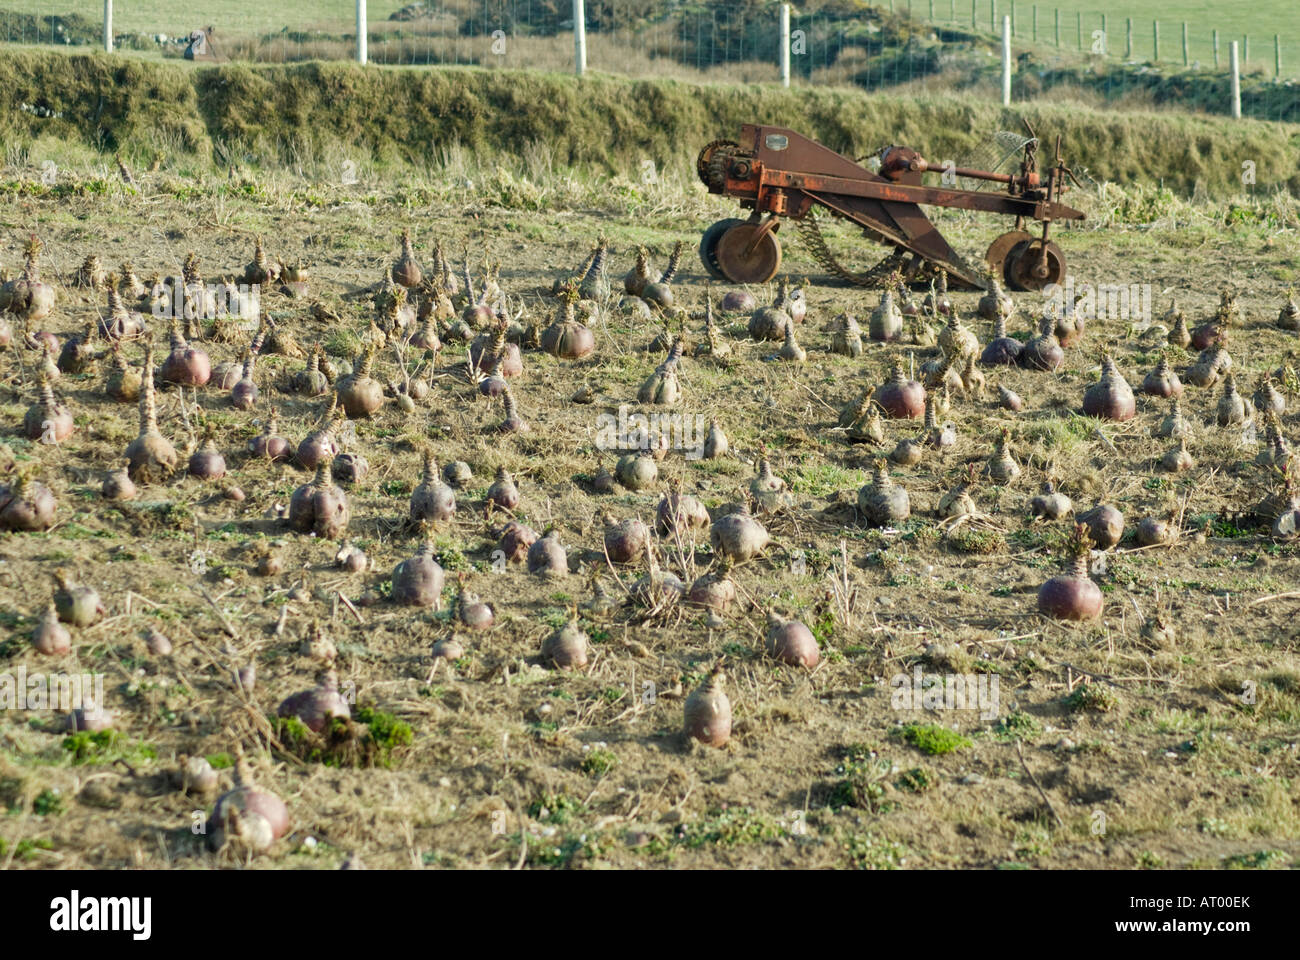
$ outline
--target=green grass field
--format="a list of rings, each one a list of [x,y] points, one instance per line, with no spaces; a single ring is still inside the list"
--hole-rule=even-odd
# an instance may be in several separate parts
[[[227,31],[274,32],[287,26],[292,30],[325,29],[333,32],[346,29],[355,22],[355,0],[300,0],[290,5],[263,3],[250,0],[197,0],[182,4],[160,0],[117,0],[114,4],[114,27],[116,32],[165,33],[174,36],[188,33],[194,28],[211,24]],[[36,15],[77,14],[97,22],[103,16],[102,0],[0,0],[0,9]],[[368,0],[370,21],[383,20],[406,4],[401,0]]]
[[[1090,50],[1094,31],[1102,28],[1102,16],[1106,16],[1108,54],[1121,57],[1125,54],[1126,18],[1133,19],[1133,59],[1144,60],[1153,56],[1153,20],[1160,22],[1160,60],[1177,64],[1182,63],[1182,22],[1188,25],[1189,59],[1208,66],[1213,64],[1213,30],[1220,31],[1220,64],[1227,67],[1229,41],[1250,37],[1250,57],[1248,65],[1271,70],[1273,61],[1273,35],[1281,35],[1284,77],[1300,68],[1300,28],[1293,0],[1267,0],[1246,4],[1215,0],[1166,0],[1139,2],[1132,0],[1063,0],[1037,4],[996,0],[997,21],[1015,9],[1016,41],[1032,40],[1034,8],[1038,19],[1037,41],[1050,45],[1055,43],[1056,11],[1060,14],[1060,46],[1076,52],[1079,48],[1079,15],[1082,15],[1082,50]],[[934,17],[942,24],[954,10],[958,24],[971,26],[971,0],[933,0]],[[976,0],[976,20],[980,30],[989,30],[992,0]],[[929,0],[911,0],[913,15],[928,17],[931,5]],[[895,0],[895,10],[906,10],[908,0]]]
[[[1126,53],[1126,17],[1133,20],[1132,57],[1139,61],[1153,57],[1153,21],[1160,21],[1160,61],[1174,65],[1182,64],[1182,23],[1188,23],[1189,60],[1208,67],[1214,63],[1213,30],[1220,31],[1220,65],[1227,67],[1229,41],[1250,39],[1249,57],[1243,67],[1272,73],[1275,33],[1281,35],[1283,76],[1295,76],[1300,66],[1300,24],[1295,16],[1295,0],[1264,0],[1244,5],[1221,0],[1162,0],[1154,3],[1131,0],[1063,0],[1036,4],[1006,0],[976,0],[974,20],[980,30],[989,32],[995,5],[997,22],[1014,11],[1017,44],[1032,42],[1036,9],[1038,44],[1055,46],[1058,10],[1061,48],[1073,53],[1090,50],[1105,15],[1108,54],[1120,58]],[[121,0],[115,4],[114,23],[117,32],[182,35],[199,26],[211,24],[228,33],[275,33],[287,27],[290,31],[345,33],[354,26],[355,0],[303,0],[288,7],[245,0],[201,0],[181,5],[158,0]],[[0,0],[0,10],[39,15],[77,13],[95,22],[103,15],[100,0]],[[893,8],[900,13],[910,9],[915,16],[947,23],[952,15],[957,25],[972,26],[971,0],[894,0]],[[405,4],[400,0],[370,0],[368,7],[372,29]],[[430,7],[463,14],[492,7],[481,0],[430,1]],[[802,12],[816,14],[819,3],[798,5]],[[529,7],[522,5],[515,15],[526,22]],[[22,37],[8,37],[11,42],[23,42]]]

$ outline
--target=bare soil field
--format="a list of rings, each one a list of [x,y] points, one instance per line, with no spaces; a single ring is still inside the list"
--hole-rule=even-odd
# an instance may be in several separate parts
[[[140,430],[136,407],[105,396],[109,359],[53,383],[76,428],[57,445],[25,437],[41,354],[25,346],[21,321],[0,361],[0,431],[19,472],[49,486],[59,505],[48,531],[0,533],[0,674],[103,673],[113,732],[68,734],[55,710],[0,710],[0,865],[16,868],[336,868],[351,856],[371,867],[1265,868],[1294,866],[1300,851],[1300,659],[1297,655],[1300,559],[1257,506],[1277,485],[1243,427],[1216,423],[1223,382],[1184,391],[1191,469],[1171,474],[1158,466],[1175,441],[1153,435],[1170,404],[1138,393],[1136,418],[1120,423],[1083,416],[1082,399],[1108,352],[1135,391],[1165,351],[1181,376],[1198,352],[1166,345],[1163,329],[1120,318],[1092,320],[1057,372],[982,366],[985,388],[950,391],[955,444],[885,468],[911,498],[909,519],[873,527],[858,510],[858,491],[901,439],[921,434],[920,421],[885,420],[881,441],[853,442],[839,423],[842,407],[887,378],[895,357],[917,376],[938,345],[869,342],[866,322],[881,293],[828,286],[800,243],[788,236],[784,271],[807,295],[802,364],[776,358],[780,343],[750,340],[746,315],[714,315],[730,353],[702,354],[705,299],[720,300],[693,251],[702,227],[732,211],[695,186],[667,185],[636,208],[548,208],[522,189],[508,202],[469,182],[440,195],[355,196],[342,189],[272,188],[250,176],[189,184],[169,170],[137,175],[139,190],[89,178],[59,192],[39,189],[40,170],[8,168],[0,204],[0,265],[19,275],[24,240],[35,232],[58,305],[34,327],[66,339],[106,312],[105,297],[73,283],[84,256],[170,276],[192,250],[208,283],[242,274],[260,234],[270,256],[310,267],[306,298],[264,292],[260,306],[283,334],[257,358],[253,409],[237,409],[227,389],[158,387],[159,431],[175,445],[181,469],[121,504],[103,499],[100,485]],[[310,471],[248,453],[272,409],[293,447],[317,426],[329,401],[288,388],[316,343],[336,362],[355,359],[378,316],[367,293],[397,256],[403,227],[427,271],[436,242],[482,286],[482,259],[497,260],[512,314],[548,327],[557,310],[552,281],[578,271],[598,236],[608,237],[612,294],[590,322],[595,352],[571,361],[526,346],[512,389],[527,432],[499,432],[503,402],[481,396],[469,378],[466,344],[447,338],[432,367],[421,349],[384,346],[373,367],[382,384],[399,379],[398,354],[430,391],[406,413],[393,396],[341,436],[370,469],[344,490],[352,511],[344,537],[370,561],[354,573],[335,562],[342,542],[293,531],[283,515]],[[1241,321],[1226,334],[1238,390],[1251,398],[1265,373],[1296,364],[1297,334],[1276,324],[1300,261],[1295,229],[1237,221],[1191,206],[1148,228],[1075,229],[1059,235],[1078,282],[1151,285],[1157,323],[1175,296],[1192,328],[1212,318],[1224,286],[1236,292]],[[764,455],[792,497],[779,512],[758,514],[772,538],[764,553],[731,569],[739,599],[719,613],[635,591],[649,561],[608,562],[603,517],[652,519],[671,480],[719,518],[746,497]],[[696,460],[670,449],[649,487],[598,492],[595,478],[620,456],[597,445],[602,415],[660,410],[637,402],[638,388],[664,359],[663,322],[629,318],[617,306],[639,244],[661,270],[677,240],[687,243],[668,325],[689,340],[680,364],[681,401],[664,410],[716,422],[731,442],[727,456]],[[1048,480],[1082,512],[1104,502],[1123,512],[1124,539],[1090,563],[1105,604],[1099,620],[1073,625],[1037,613],[1038,586],[1064,568],[1073,518],[1035,519],[1030,504]],[[207,757],[227,790],[241,750],[259,783],[288,804],[289,831],[255,858],[207,844],[214,794],[179,789],[182,757]],[[428,533],[446,579],[437,610],[395,605],[391,571],[421,547],[408,510],[427,447],[440,465],[468,463],[454,518]],[[355,720],[345,743],[313,738],[275,716],[282,700],[315,684],[326,635]],[[493,562],[507,514],[489,509],[486,490],[504,468],[521,493],[513,518],[540,533],[552,526],[567,552],[567,576]],[[29,639],[56,588],[55,571],[98,590],[106,615],[71,632],[71,652],[44,657]],[[682,737],[684,701],[722,659],[734,722],[729,743],[716,749]],[[996,679],[997,700],[988,711],[898,702],[898,684],[919,674]],[[653,564],[688,584],[717,567],[708,532],[654,538]],[[821,650],[813,669],[779,663],[766,652],[768,610],[806,623]],[[542,656],[543,642],[573,618],[591,642],[585,669],[558,670]],[[1004,224],[948,213],[938,221],[963,254],[978,254]],[[866,347],[859,358],[831,353],[830,322],[845,310],[859,317]],[[183,468],[207,434],[226,459],[226,477],[200,481]],[[216,363],[241,359],[252,333],[220,341],[207,323],[196,345]],[[1034,334],[1043,297],[1018,293],[1008,332],[1022,341]],[[955,523],[938,506],[974,465],[973,512]],[[981,475],[1002,430],[1021,473],[1008,483]],[[461,623],[460,591],[476,593],[496,614],[490,630]],[[950,295],[983,347],[992,325],[975,317],[978,293]],[[1283,435],[1295,437],[1299,383],[1281,378]],[[1146,517],[1168,520],[1176,539],[1142,547],[1135,532]],[[159,363],[166,354],[167,321],[148,318]],[[455,636],[461,655],[434,661],[433,644]],[[1024,398],[1019,413],[998,406],[999,385]],[[169,655],[149,652],[151,629],[171,638]],[[144,345],[129,341],[122,354],[138,370]],[[236,671],[254,665],[256,686],[241,690]],[[776,284],[750,292],[771,304]]]

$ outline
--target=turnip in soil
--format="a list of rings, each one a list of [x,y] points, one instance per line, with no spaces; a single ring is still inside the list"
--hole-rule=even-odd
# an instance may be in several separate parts
[[[1086,525],[1077,524],[1069,546],[1071,562],[1069,572],[1051,578],[1040,587],[1037,598],[1039,612],[1054,619],[1080,621],[1093,620],[1100,616],[1103,605],[1101,589],[1088,577],[1088,561],[1091,544]]]

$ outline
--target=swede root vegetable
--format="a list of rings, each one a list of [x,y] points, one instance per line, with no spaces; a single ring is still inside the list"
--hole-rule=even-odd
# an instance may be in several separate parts
[[[171,655],[173,651],[173,645],[170,639],[155,628],[151,628],[145,636],[146,648],[150,655],[158,657],[166,657]]]
[[[986,293],[981,296],[977,304],[977,313],[982,319],[997,322],[1004,321],[1014,313],[1015,308],[1013,300],[1003,289],[995,272],[989,271],[987,275],[989,285]],[[1005,333],[995,333],[995,337],[1000,336],[1005,336]]]
[[[725,674],[721,660],[719,661],[701,686],[687,697],[684,707],[684,731],[687,736],[707,746],[722,747],[729,741],[732,725],[732,714],[730,702],[724,690]]]
[[[889,455],[889,459],[902,466],[910,466],[919,463],[925,454],[919,439],[912,437],[901,438]]]
[[[487,501],[505,510],[512,511],[517,507],[520,501],[520,493],[510,473],[503,467],[498,467],[493,484],[487,490]]]
[[[968,398],[982,398],[986,385],[986,380],[983,373],[975,366],[976,358],[974,352],[967,354],[960,375],[961,393]],[[949,389],[945,383],[944,390]]]
[[[372,347],[363,352],[353,373],[339,379],[336,385],[336,393],[349,419],[361,419],[368,418],[379,410],[384,402],[383,386],[370,375],[374,357],[374,352]]]
[[[741,563],[763,553],[770,541],[770,536],[764,526],[751,516],[747,508],[742,505],[740,509],[717,520],[710,528],[710,541],[715,554],[733,563]]]
[[[769,610],[767,621],[767,654],[784,663],[795,666],[800,666],[810,669],[816,666],[819,661],[819,651],[815,637],[806,625],[797,620],[785,620]]]
[[[616,481],[614,476],[607,468],[604,464],[600,464],[592,479],[592,485],[593,489],[596,493],[605,494],[613,493],[616,488]]]
[[[140,434],[126,448],[125,455],[129,463],[129,475],[133,482],[147,484],[164,481],[175,470],[178,458],[175,447],[158,431],[155,395],[152,372],[153,368],[153,345],[147,344],[145,352],[143,386],[140,403]]]
[[[236,768],[236,787],[218,798],[209,821],[213,828],[208,834],[209,845],[217,852],[230,843],[237,852],[262,853],[288,832],[290,821],[288,811],[283,801],[276,795],[260,788],[255,783],[251,769],[240,752]]]
[[[583,299],[601,302],[608,300],[611,294],[611,287],[606,274],[605,263],[608,251],[608,241],[604,236],[600,236],[582,273],[579,288],[579,294]]]
[[[66,728],[69,732],[75,732],[82,731],[96,733],[112,729],[115,723],[115,718],[112,712],[98,704],[90,703],[84,707],[75,709],[67,715]]]
[[[457,616],[461,623],[466,627],[472,630],[486,630],[492,627],[494,620],[494,614],[490,605],[481,601],[475,593],[462,589],[458,599],[457,608]]]
[[[939,345],[946,355],[964,359],[969,354],[978,354],[979,346],[976,336],[961,322],[957,311],[953,310],[949,315],[947,323],[939,336]]]
[[[932,316],[948,316],[953,310],[953,305],[948,295],[947,275],[945,270],[940,269],[935,279],[931,284],[931,289],[922,303],[922,308]]]
[[[557,532],[553,527],[527,549],[527,569],[530,574],[564,576],[568,574],[567,553],[559,541]]]
[[[736,585],[729,577],[729,564],[724,560],[715,571],[697,578],[688,591],[686,598],[689,603],[710,609],[716,613],[724,613],[737,599],[738,593]]]
[[[752,313],[758,306],[753,295],[747,291],[742,290],[738,291],[727,291],[718,303],[718,310],[727,315],[746,313]]]
[[[1085,390],[1083,401],[1083,412],[1087,415],[1109,420],[1126,421],[1136,416],[1135,397],[1128,383],[1120,373],[1109,354],[1103,354],[1100,379]]]
[[[434,644],[431,653],[437,667],[438,661],[446,661],[449,665],[465,656],[466,650],[459,638],[452,636],[438,641]]]
[[[307,297],[309,293],[310,272],[300,256],[290,264],[281,264],[280,277],[282,284],[281,291],[294,299],[302,299]]]
[[[53,600],[59,619],[76,627],[83,628],[90,626],[107,613],[97,591],[92,587],[73,583],[64,570],[57,570],[54,574],[57,586]]]
[[[1014,366],[1018,364],[1020,355],[1024,348],[1024,343],[1007,335],[1007,315],[998,314],[994,322],[992,338],[980,355],[980,362],[987,366],[1002,365]],[[980,299],[981,309],[985,299]]]
[[[322,539],[338,539],[343,536],[350,518],[350,508],[346,494],[331,482],[330,473],[333,457],[324,457],[318,462],[315,475],[312,481],[297,488],[291,496],[288,518],[291,528],[299,532],[313,532]]]
[[[92,371],[100,355],[93,345],[96,328],[95,321],[87,321],[80,334],[68,338],[61,348],[56,364],[62,373],[79,374]]]
[[[640,297],[644,287],[654,279],[649,266],[649,251],[642,245],[637,250],[635,266],[624,276],[624,286],[625,292],[633,296]]]
[[[392,599],[398,605],[440,609],[444,582],[444,570],[435,558],[435,547],[431,542],[425,541],[415,555],[399,563],[394,569],[392,575]]]
[[[1010,448],[1010,434],[1008,428],[1003,428],[996,442],[995,450],[988,460],[984,471],[985,475],[1000,483],[1008,483],[1016,478],[1021,473],[1021,469],[1012,455]]]
[[[527,432],[531,429],[520,415],[512,389],[506,384],[502,392],[503,410],[503,418],[494,428],[496,432],[506,433]]]
[[[695,348],[694,356],[708,355],[716,360],[729,356],[732,352],[730,344],[715,323],[712,302],[706,298],[705,305],[705,323],[704,338]]]
[[[879,408],[868,399],[863,410],[859,416],[848,424],[846,428],[846,437],[852,443],[871,443],[877,445],[884,444],[884,424],[882,419],[879,415]]]
[[[188,462],[188,472],[191,476],[204,480],[214,480],[223,478],[226,473],[226,461],[217,448],[213,439],[209,437],[200,448],[191,455]]]
[[[403,228],[400,238],[401,246],[401,252],[391,271],[392,279],[403,287],[410,288],[417,286],[423,277],[423,272],[417,261],[414,253],[410,228]]]
[[[276,710],[279,717],[295,717],[316,734],[323,732],[333,718],[350,719],[350,710],[347,702],[339,692],[337,675],[333,669],[327,669],[320,675],[316,686],[292,695],[283,701]]]
[[[779,283],[777,299],[773,305],[761,308],[753,313],[748,324],[748,333],[753,340],[784,341],[786,327],[794,322],[792,318],[783,306],[787,299],[789,284],[785,277]]]
[[[334,459],[331,466],[331,475],[335,481],[349,485],[360,483],[368,472],[369,468],[368,460],[357,453],[344,452],[337,455]]]
[[[656,511],[656,531],[663,537],[668,537],[679,532],[684,538],[692,529],[702,529],[710,525],[710,518],[706,509],[695,497],[681,493],[679,481],[672,480],[669,491],[660,501]]]
[[[1039,320],[1039,333],[1028,341],[1019,355],[1019,363],[1024,368],[1053,372],[1059,369],[1064,360],[1064,351],[1055,333],[1057,321],[1052,315],[1046,315]]]
[[[32,633],[32,644],[37,651],[47,656],[56,656],[68,653],[71,648],[71,635],[58,616],[55,605],[52,601],[47,607]]]
[[[1214,385],[1220,377],[1232,370],[1233,361],[1227,350],[1225,339],[1203,350],[1186,372],[1186,380],[1195,386],[1206,387]]]
[[[1088,577],[1088,558],[1091,544],[1086,526],[1078,524],[1069,546],[1071,561],[1070,572],[1051,578],[1040,587],[1037,598],[1039,612],[1054,619],[1077,621],[1093,620],[1100,616],[1104,604],[1100,588]]]
[[[1300,331],[1300,305],[1296,301],[1294,287],[1287,290],[1287,301],[1280,310],[1277,319],[1277,326],[1284,330],[1295,331]]]
[[[268,418],[261,434],[248,441],[248,450],[256,457],[274,461],[284,461],[290,459],[292,452],[292,446],[286,438],[278,435],[278,411],[275,407],[269,411]]]
[[[1191,344],[1192,337],[1187,325],[1185,316],[1182,310],[1178,309],[1175,301],[1173,308],[1174,314],[1170,328],[1166,338],[1170,345],[1185,349]]]
[[[231,401],[236,409],[249,410],[255,405],[259,393],[254,377],[255,354],[246,351],[240,378],[231,389]]]
[[[510,521],[499,532],[500,538],[499,549],[508,563],[524,562],[530,549],[538,539],[537,533],[529,527],[515,521]]]
[[[79,286],[95,291],[103,290],[107,283],[107,274],[98,256],[91,252],[85,258],[76,273],[74,282]]]
[[[899,275],[893,273],[886,284],[878,304],[869,315],[868,326],[869,339],[876,342],[892,342],[901,339],[903,331],[903,317],[895,301],[895,289],[901,281]]]
[[[1174,439],[1189,436],[1191,432],[1191,424],[1183,415],[1180,401],[1176,396],[1171,404],[1169,414],[1161,422],[1156,432],[1157,436]]]
[[[164,384],[180,384],[184,386],[202,386],[212,379],[212,366],[207,354],[188,345],[181,331],[181,321],[172,319],[172,347],[162,364],[160,375]]]
[[[939,423],[936,406],[938,401],[932,396],[927,399],[924,424],[925,428],[925,442],[928,446],[938,449],[944,449],[955,445],[957,439],[956,426],[951,422]]]
[[[48,380],[42,376],[40,381],[39,400],[27,410],[24,418],[23,433],[28,439],[37,440],[49,444],[57,444],[70,436],[74,429],[73,416],[67,407],[57,401]]]
[[[1033,516],[1053,520],[1062,518],[1072,512],[1073,504],[1069,497],[1057,491],[1051,481],[1044,483],[1042,494],[1034,497],[1031,502],[1031,512]]]
[[[453,488],[463,488],[472,480],[474,475],[472,470],[466,462],[458,460],[447,464],[443,471],[444,481]]]
[[[255,249],[253,259],[246,267],[243,279],[247,285],[263,285],[273,283],[278,277],[278,267],[268,261],[264,250],[261,235],[256,235],[255,240]]]
[[[1273,413],[1279,416],[1286,412],[1286,398],[1276,387],[1271,376],[1266,374],[1261,379],[1258,387],[1253,397],[1254,408],[1262,414]]]
[[[426,450],[424,454],[423,475],[421,483],[412,491],[409,510],[411,521],[425,520],[435,524],[453,520],[456,510],[455,492],[440,479],[438,468],[431,450]]]
[[[1149,546],[1166,544],[1174,541],[1177,537],[1177,530],[1173,527],[1166,520],[1155,517],[1146,517],[1138,523],[1136,536],[1138,543],[1143,546]]]
[[[715,459],[726,455],[729,450],[729,442],[716,420],[712,420],[703,447],[703,459]]]
[[[1009,388],[1004,385],[1000,384],[998,388],[999,400],[999,406],[1004,409],[1014,412],[1018,412],[1023,409],[1024,401],[1019,395]]]
[[[886,461],[876,460],[873,480],[859,490],[857,500],[858,510],[871,526],[885,526],[907,519],[910,515],[910,499],[906,490],[901,486],[894,483],[889,476]]]
[[[108,296],[108,315],[99,321],[99,334],[106,340],[115,342],[126,340],[132,340],[143,335],[146,328],[144,317],[132,310],[128,310],[117,292],[117,276],[109,277]]]
[[[1183,389],[1182,383],[1170,365],[1167,354],[1163,353],[1155,369],[1144,378],[1140,390],[1147,395],[1167,398],[1181,396]]]
[[[1079,521],[1086,526],[1090,541],[1100,550],[1107,550],[1119,543],[1124,533],[1124,516],[1117,508],[1103,503],[1078,516]]]
[[[898,419],[909,419],[921,417],[924,413],[926,390],[918,381],[908,379],[905,373],[902,358],[895,357],[892,364],[892,372],[890,378],[873,392],[872,399],[887,417]]]
[[[137,488],[130,478],[128,465],[124,465],[108,475],[101,486],[101,494],[107,501],[126,501],[133,500],[137,494]]]
[[[541,334],[542,349],[556,358],[573,360],[585,358],[595,351],[594,334],[588,327],[576,319],[575,306],[578,296],[576,287],[570,283],[560,294],[561,306],[554,323]]]
[[[1265,435],[1261,450],[1256,459],[1256,463],[1265,466],[1275,466],[1280,469],[1284,470],[1288,467],[1291,457],[1291,447],[1282,434],[1277,412],[1269,410],[1265,415]]]
[[[654,484],[658,476],[658,467],[654,458],[643,453],[632,453],[621,457],[617,463],[615,473],[618,480],[622,485],[630,490],[636,491],[647,488]]]
[[[658,281],[647,283],[643,286],[639,295],[644,300],[653,306],[666,310],[673,306],[673,297],[670,284],[676,273],[685,247],[684,242],[678,241],[675,245],[666,268]]]
[[[1192,469],[1195,463],[1186,446],[1186,438],[1179,440],[1178,444],[1163,456],[1160,461],[1160,465],[1166,472],[1182,472]]]
[[[677,403],[681,399],[682,393],[678,377],[678,367],[683,351],[683,342],[680,337],[675,339],[667,357],[642,384],[638,391],[638,399],[640,403],[669,405]]]
[[[588,649],[589,639],[586,633],[582,631],[576,619],[572,619],[559,629],[547,637],[543,643],[541,652],[544,660],[561,670],[578,669],[586,666],[588,662]]]
[[[797,363],[804,363],[807,358],[807,354],[794,338],[794,323],[786,325],[783,346],[778,350],[777,357],[788,362]]]
[[[604,518],[604,550],[613,563],[628,563],[642,557],[651,539],[650,528],[638,518],[627,518],[618,522],[606,514]]]
[[[0,289],[0,311],[13,313],[30,324],[44,320],[52,311],[56,301],[55,289],[42,281],[39,260],[42,242],[33,234],[24,246],[25,264],[22,276],[6,283]]]
[[[1244,397],[1238,392],[1234,375],[1230,371],[1224,378],[1223,394],[1220,398],[1216,407],[1216,420],[1220,427],[1242,425],[1248,418],[1248,405]]]
[[[863,354],[863,347],[861,330],[856,317],[848,313],[844,313],[835,319],[832,335],[831,352],[840,355],[857,358]]]
[[[973,499],[970,495],[970,490],[974,488],[976,481],[976,465],[972,463],[968,465],[966,478],[942,496],[937,506],[937,511],[940,517],[947,518],[953,518],[975,514],[977,509]]]

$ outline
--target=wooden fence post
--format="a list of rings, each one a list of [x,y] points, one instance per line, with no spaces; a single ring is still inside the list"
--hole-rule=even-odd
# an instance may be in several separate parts
[[[1240,120],[1241,114],[1240,69],[1238,46],[1238,41],[1231,41],[1230,46],[1231,98],[1231,116]]]

